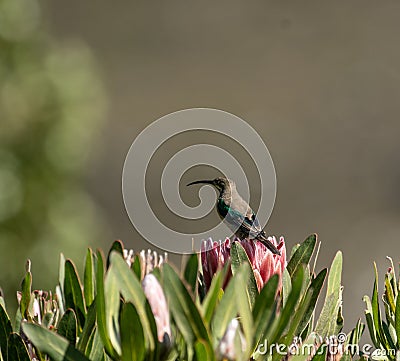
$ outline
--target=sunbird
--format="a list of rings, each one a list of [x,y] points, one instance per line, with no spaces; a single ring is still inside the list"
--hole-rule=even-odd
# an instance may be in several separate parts
[[[268,239],[264,231],[260,225],[256,215],[249,205],[240,195],[237,190],[234,181],[224,177],[219,177],[212,180],[200,180],[189,183],[187,186],[198,184],[211,184],[219,193],[219,194],[216,204],[217,211],[222,220],[226,222],[228,226],[236,235],[240,239],[249,239],[254,241],[258,241],[265,245],[273,254],[280,255],[279,251]]]

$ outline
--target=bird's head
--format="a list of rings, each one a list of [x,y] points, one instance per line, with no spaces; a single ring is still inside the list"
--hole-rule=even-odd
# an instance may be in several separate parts
[[[186,185],[188,186],[196,184],[209,184],[215,187],[219,192],[223,192],[224,190],[228,188],[233,189],[231,188],[235,187],[235,183],[231,180],[227,178],[223,177],[219,177],[212,180],[200,180],[192,182]]]

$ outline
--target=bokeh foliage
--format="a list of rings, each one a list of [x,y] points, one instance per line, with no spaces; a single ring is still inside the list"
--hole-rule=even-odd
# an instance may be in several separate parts
[[[19,265],[28,255],[34,259],[40,259],[41,272],[37,272],[39,281],[48,284],[47,271],[56,267],[57,255],[62,247],[71,256],[86,247],[89,241],[99,234],[97,209],[82,185],[82,171],[87,167],[93,143],[99,133],[106,106],[104,90],[93,56],[83,43],[71,41],[53,41],[46,30],[38,2],[34,0],[0,0],[0,283],[8,297],[15,297],[13,290],[17,288],[23,271]]]

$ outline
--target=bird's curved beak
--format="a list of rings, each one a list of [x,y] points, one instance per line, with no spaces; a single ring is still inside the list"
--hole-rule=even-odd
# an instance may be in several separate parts
[[[212,180],[197,180],[199,181],[195,181],[188,184],[186,185],[188,186],[196,184],[209,184],[214,185],[214,181]]]

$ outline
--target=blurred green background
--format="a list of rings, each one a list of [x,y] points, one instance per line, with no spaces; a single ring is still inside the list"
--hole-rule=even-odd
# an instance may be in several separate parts
[[[58,255],[61,251],[81,264],[86,246],[107,248],[114,239],[122,238],[128,247],[138,250],[149,246],[132,227],[124,209],[121,191],[121,174],[125,156],[133,139],[152,121],[170,112],[185,108],[203,106],[226,110],[243,118],[255,128],[267,143],[276,166],[278,191],[275,208],[267,228],[269,234],[284,235],[289,248],[312,232],[317,232],[322,240],[319,267],[327,266],[338,249],[344,250],[344,317],[347,331],[363,313],[362,295],[371,291],[374,259],[383,270],[387,267],[386,254],[400,261],[399,185],[400,181],[400,48],[398,43],[400,4],[393,1],[304,2],[272,1],[246,3],[238,1],[201,2],[167,1],[148,2],[99,0],[94,3],[73,0],[66,2],[43,0],[0,0],[0,284],[11,303],[23,275],[25,261],[29,256],[33,263],[34,288],[53,288],[57,278]]]

